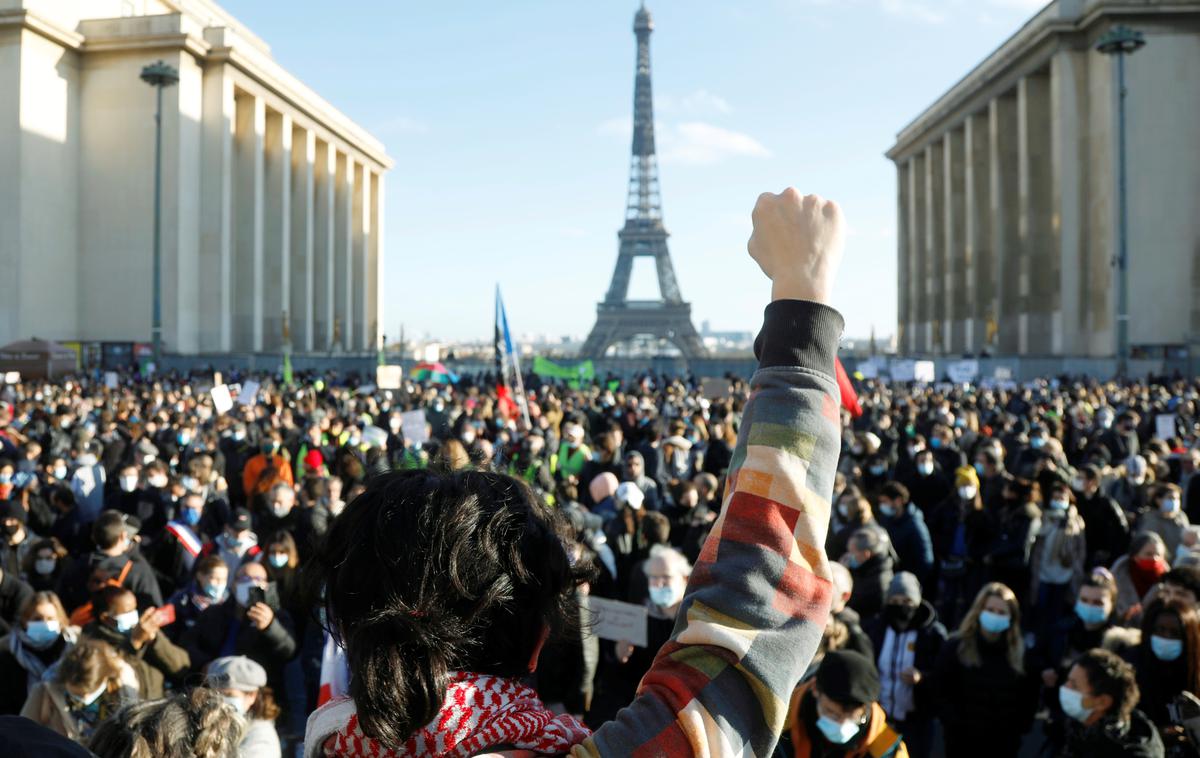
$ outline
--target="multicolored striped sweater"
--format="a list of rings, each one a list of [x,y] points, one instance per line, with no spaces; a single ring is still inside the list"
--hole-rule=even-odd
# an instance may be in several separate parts
[[[759,362],[730,471],[725,504],[694,569],[672,639],[660,651],[633,704],[571,752],[571,756],[769,756],[784,728],[790,696],[817,649],[829,612],[831,597],[830,573],[824,549],[836,463],[840,446],[840,399],[835,377],[836,346],[843,327],[841,315],[826,306],[804,301],[776,301],[767,307],[764,326],[755,347]]]

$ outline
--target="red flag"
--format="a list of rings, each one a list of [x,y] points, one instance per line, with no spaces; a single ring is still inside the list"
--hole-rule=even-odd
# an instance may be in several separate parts
[[[842,363],[839,358],[835,358],[836,375],[841,397],[841,401],[842,407],[848,411],[853,418],[858,418],[864,414],[850,379]]]
[[[502,383],[497,388],[497,402],[501,416],[506,419],[511,419],[516,418],[518,409],[509,387]]]

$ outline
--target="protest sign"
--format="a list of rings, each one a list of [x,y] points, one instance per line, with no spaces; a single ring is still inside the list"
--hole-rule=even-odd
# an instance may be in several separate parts
[[[911,382],[915,380],[916,365],[915,361],[909,360],[893,360],[891,363],[891,375],[893,380],[899,382]]]
[[[936,375],[935,365],[933,361],[917,361],[914,365],[914,381],[925,383],[931,383],[935,381]]]
[[[408,445],[425,444],[429,439],[425,410],[416,410],[401,414],[401,423],[402,431],[405,441]]]
[[[242,386],[237,398],[237,403],[243,405],[253,405],[257,403],[257,396],[260,384],[256,381],[248,379]]]
[[[1171,439],[1177,436],[1176,414],[1160,414],[1156,416],[1156,431],[1155,436],[1159,439],[1166,441]]]
[[[862,376],[863,379],[876,379],[879,375],[879,369],[877,364],[872,361],[867,361],[860,364],[857,369],[858,373]]]
[[[117,372],[113,371],[107,371],[104,376],[105,386],[106,388],[114,390],[118,388],[119,380]]]
[[[214,409],[218,414],[222,414],[226,413],[233,408],[234,403],[228,386],[222,384],[213,387],[210,393],[214,404]]]
[[[999,382],[1007,382],[1012,381],[1013,373],[1011,368],[1007,366],[997,366],[994,370],[994,378]]]
[[[19,371],[10,371],[4,374],[5,383],[11,385],[20,383],[21,379]]]
[[[376,384],[378,388],[386,390],[397,390],[401,388],[404,380],[402,366],[398,365],[381,365],[376,368]]]
[[[979,374],[979,364],[977,360],[972,359],[950,362],[947,372],[952,382],[956,384],[967,384],[976,380]]]
[[[590,596],[588,602],[592,617],[592,629],[598,638],[609,640],[629,642],[640,647],[647,647],[647,628],[648,618],[645,606]]]

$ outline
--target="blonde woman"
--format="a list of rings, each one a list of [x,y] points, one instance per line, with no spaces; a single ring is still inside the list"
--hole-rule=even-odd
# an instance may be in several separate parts
[[[1038,703],[1038,683],[1025,666],[1025,647],[1020,624],[1020,604],[1013,591],[1001,583],[989,583],[981,589],[960,627],[943,645],[935,668],[935,691],[941,702],[941,719],[944,731],[946,755],[979,758],[1011,758],[1017,755],[1023,736],[1031,726]]]
[[[78,742],[85,742],[98,725],[125,705],[137,700],[137,692],[127,684],[131,675],[126,664],[111,646],[100,640],[85,639],[80,641],[63,656],[49,679],[34,685],[20,715]]]
[[[14,714],[19,712],[33,687],[42,680],[48,670],[78,640],[79,628],[70,625],[64,608],[54,592],[39,592],[30,596],[20,607],[13,629],[0,640],[0,714]]]

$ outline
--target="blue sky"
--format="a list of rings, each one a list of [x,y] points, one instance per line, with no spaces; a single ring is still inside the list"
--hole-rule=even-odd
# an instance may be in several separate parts
[[[383,141],[396,164],[386,181],[383,331],[450,339],[489,338],[494,284],[500,282],[515,333],[586,336],[613,269],[626,192],[634,66],[633,1],[412,2],[293,0],[286,5],[260,0],[225,0],[222,4],[268,43],[279,63]],[[846,315],[848,337],[895,330],[896,200],[894,167],[882,156],[899,130],[1016,30],[1045,3],[1035,0],[650,0],[655,25],[652,53],[664,215],[680,286],[698,324],[707,319],[715,330],[755,330],[770,287],[744,250],[757,193],[793,185],[840,201],[850,224],[850,238],[834,304]],[[652,268],[635,268],[631,297],[656,293]]]

